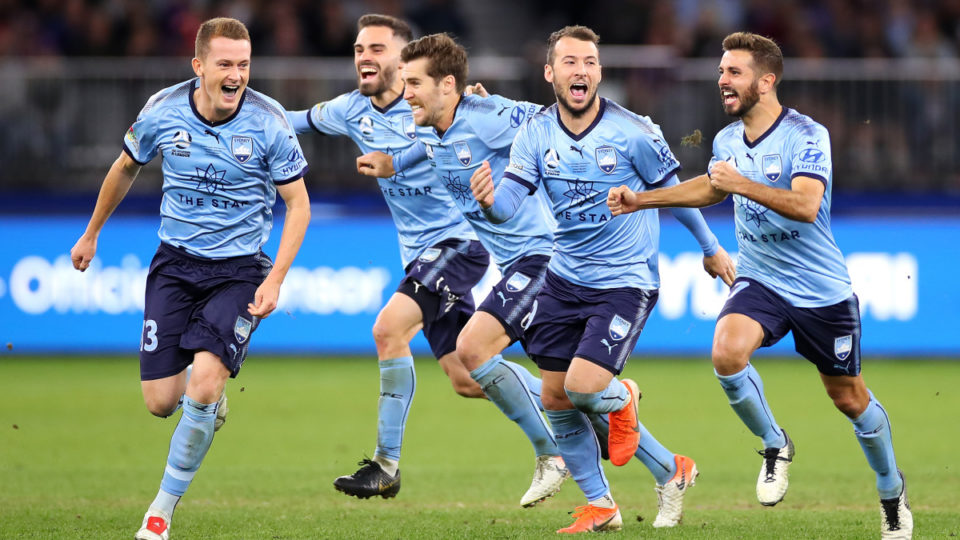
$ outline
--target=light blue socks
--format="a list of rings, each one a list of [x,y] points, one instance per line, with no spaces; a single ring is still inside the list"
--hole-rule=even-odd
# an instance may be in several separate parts
[[[765,448],[781,448],[786,445],[786,439],[782,431],[775,421],[763,394],[763,383],[758,373],[751,364],[747,364],[746,368],[737,373],[727,376],[720,375],[715,370],[715,374],[727,396],[730,404],[734,410],[751,432],[763,440]]]
[[[378,437],[375,455],[396,461],[400,459],[402,440],[406,422],[415,392],[416,384],[416,378],[412,356],[407,356],[379,362],[380,372],[380,395],[378,405]]]
[[[876,472],[877,480],[877,488],[881,499],[898,497],[902,489],[902,481],[897,469],[893,448],[890,422],[885,410],[870,391],[870,400],[866,409],[857,419],[851,419],[855,429],[855,434],[862,448],[870,467]]]

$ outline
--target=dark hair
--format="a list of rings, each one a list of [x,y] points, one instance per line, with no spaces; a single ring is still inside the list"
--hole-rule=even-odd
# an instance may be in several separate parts
[[[437,82],[442,78],[448,75],[452,75],[456,82],[457,92],[464,92],[468,71],[467,55],[465,49],[446,34],[431,34],[409,43],[401,50],[401,61],[405,63],[422,58],[428,58],[427,74]]]
[[[746,32],[736,32],[725,37],[722,43],[724,52],[735,50],[745,50],[750,52],[753,62],[758,69],[758,74],[772,73],[775,77],[775,86],[779,84],[783,73],[783,56],[780,48],[773,40],[757,34]]]
[[[195,44],[195,54],[198,59],[204,59],[208,53],[210,48],[210,41],[216,37],[224,37],[230,39],[251,41],[249,33],[246,27],[241,21],[231,18],[222,17],[210,19],[202,23],[197,33]]]
[[[567,37],[583,41],[587,41],[591,42],[598,47],[599,41],[599,35],[589,28],[585,26],[576,25],[578,26],[568,26],[554,32],[549,36],[547,44],[547,64],[552,65],[555,58],[555,46],[560,39]]]
[[[365,14],[358,19],[357,28],[358,32],[364,28],[370,26],[380,26],[390,28],[395,36],[400,38],[405,42],[410,42],[413,38],[413,34],[411,28],[405,21],[389,15],[375,14]]]

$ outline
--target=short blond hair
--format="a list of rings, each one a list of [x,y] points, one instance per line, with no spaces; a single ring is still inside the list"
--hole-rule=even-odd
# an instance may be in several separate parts
[[[237,19],[222,17],[206,20],[200,27],[197,33],[195,44],[195,54],[197,59],[203,59],[209,52],[211,40],[216,37],[224,37],[230,39],[251,41],[249,33],[245,25]]]

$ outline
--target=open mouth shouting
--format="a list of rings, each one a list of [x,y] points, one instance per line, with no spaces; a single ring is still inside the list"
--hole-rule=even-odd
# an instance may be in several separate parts
[[[583,82],[576,82],[571,85],[569,90],[572,100],[579,103],[585,101],[588,95],[589,88],[587,84]]]
[[[221,91],[224,97],[227,101],[231,101],[236,98],[240,88],[240,85],[231,85],[225,84],[221,86]]]
[[[367,83],[376,81],[380,71],[377,65],[371,64],[364,64],[359,66],[358,67],[358,73],[361,83]]]
[[[721,92],[722,100],[724,107],[729,108],[734,107],[739,100],[737,93],[730,89],[722,89]]]

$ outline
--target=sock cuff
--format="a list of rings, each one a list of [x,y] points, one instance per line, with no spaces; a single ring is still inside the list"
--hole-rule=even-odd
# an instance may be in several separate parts
[[[182,407],[185,414],[192,418],[198,419],[200,420],[215,417],[218,401],[210,404],[205,404],[195,401],[185,394],[184,393]]]
[[[505,364],[505,362],[500,354],[497,354],[492,357],[474,370],[470,372],[470,376],[475,380],[478,381],[487,375],[496,368],[499,364]]]
[[[398,368],[413,367],[413,356],[405,356],[381,361],[380,360],[379,365],[380,369]]]

